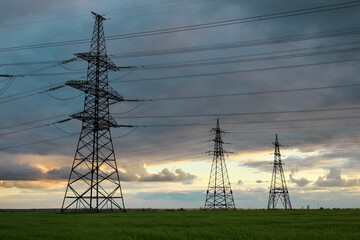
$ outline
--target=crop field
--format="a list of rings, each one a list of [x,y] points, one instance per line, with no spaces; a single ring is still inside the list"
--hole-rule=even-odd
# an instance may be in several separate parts
[[[349,239],[360,240],[360,210],[292,210],[288,211],[280,210],[275,211],[257,210],[215,211],[175,211],[165,210],[163,211],[131,211],[124,213],[94,213],[62,214],[54,212],[0,212],[0,239],[89,239],[200,239],[307,239],[325,240],[334,239],[344,240]]]

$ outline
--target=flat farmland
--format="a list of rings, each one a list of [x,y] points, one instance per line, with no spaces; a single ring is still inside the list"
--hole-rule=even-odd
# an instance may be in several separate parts
[[[129,211],[125,213],[120,212],[63,214],[55,212],[0,212],[0,239],[68,239],[153,239],[258,239],[269,239],[284,240],[293,239],[320,240],[339,239],[344,240],[349,239],[360,240],[360,210],[278,210],[274,211],[258,210],[214,211],[203,211],[199,210],[185,211],[174,211],[170,210],[152,211]]]

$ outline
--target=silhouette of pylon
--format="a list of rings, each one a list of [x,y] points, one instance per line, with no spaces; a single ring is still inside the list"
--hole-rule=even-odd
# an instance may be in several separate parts
[[[288,191],[284,174],[283,169],[283,164],[281,160],[280,147],[281,146],[279,143],[278,139],[278,135],[276,133],[276,138],[274,143],[275,149],[274,155],[273,170],[271,183],[269,195],[268,205],[267,209],[276,209],[277,204],[279,200],[280,200],[283,205],[285,209],[292,209],[292,208]]]
[[[84,110],[71,116],[74,118],[82,121],[82,128],[79,139],[61,210],[62,212],[71,209],[82,210],[99,211],[103,209],[113,209],[125,211],[123,198],[111,134],[110,127],[121,127],[125,125],[118,125],[109,112],[109,100],[118,101],[124,101],[123,97],[108,85],[108,70],[118,71],[121,68],[130,68],[128,67],[117,67],[108,57],[106,51],[105,38],[103,26],[103,21],[106,20],[103,16],[92,12],[95,19],[93,34],[90,48],[90,52],[75,54],[76,56],[85,60],[88,62],[87,81],[76,80],[67,82],[66,85],[70,86],[85,92],[85,97]]]
[[[216,127],[211,130],[215,132],[214,145],[212,166],[211,169],[208,186],[205,203],[204,209],[236,209],[230,183],[225,161],[224,153],[226,153],[223,148],[222,134],[224,136],[224,131],[220,129],[219,120],[217,119]]]

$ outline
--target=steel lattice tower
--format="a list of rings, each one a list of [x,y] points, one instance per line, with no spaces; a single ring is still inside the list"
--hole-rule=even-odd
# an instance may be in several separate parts
[[[276,133],[276,138],[274,143],[273,143],[275,147],[274,158],[272,178],[271,183],[269,195],[268,205],[267,209],[276,209],[276,206],[279,200],[280,198],[280,200],[283,205],[285,209],[292,209],[289,195],[283,170],[283,165],[281,159],[280,148],[281,144],[280,146],[278,139],[278,135]]]
[[[223,145],[222,136],[225,132],[220,129],[219,121],[217,118],[217,123],[216,127],[211,130],[215,132],[215,138],[212,140],[216,143],[214,145],[213,158],[208,187],[206,197],[204,209],[235,209],[235,205],[227,170],[224,156],[224,152]]]
[[[110,127],[120,127],[109,113],[109,100],[120,101],[125,99],[108,85],[108,70],[116,71],[120,69],[108,57],[106,51],[105,39],[103,25],[104,17],[93,12],[95,22],[91,44],[89,52],[74,54],[78,57],[83,59],[88,62],[87,77],[86,81],[74,80],[76,81],[69,81],[65,84],[85,92],[85,96],[84,111],[70,116],[82,121],[82,128],[78,143],[61,210],[62,212],[70,209],[95,211],[99,211],[103,209],[113,209],[125,211],[123,198],[110,130]]]

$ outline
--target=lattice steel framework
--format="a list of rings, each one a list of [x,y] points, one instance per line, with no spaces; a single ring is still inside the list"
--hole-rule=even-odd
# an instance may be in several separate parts
[[[213,158],[208,187],[206,197],[204,209],[235,209],[235,205],[233,195],[227,170],[225,160],[224,153],[226,153],[223,148],[222,134],[223,136],[225,132],[220,129],[219,121],[217,118],[217,123],[216,127],[211,130],[215,132],[215,138],[212,140],[216,143],[214,145]]]
[[[279,200],[280,200],[283,205],[285,209],[292,209],[292,208],[289,195],[283,170],[283,165],[281,159],[280,148],[281,144],[280,146],[278,139],[278,135],[276,133],[276,138],[274,143],[273,143],[275,147],[274,158],[272,178],[271,183],[269,195],[268,205],[267,209],[276,209],[277,204]]]
[[[124,101],[123,97],[108,85],[108,70],[116,71],[120,69],[108,57],[106,51],[105,39],[103,25],[104,17],[96,13],[92,12],[95,22],[91,44],[89,52],[74,54],[78,57],[83,59],[88,62],[87,81],[69,81],[65,84],[85,92],[85,97],[84,110],[71,116],[74,118],[82,121],[82,128],[79,139],[61,210],[62,212],[70,209],[82,210],[99,211],[105,209],[113,209],[125,211],[124,203],[111,134],[110,127],[120,127],[109,113],[109,100],[118,101]]]

